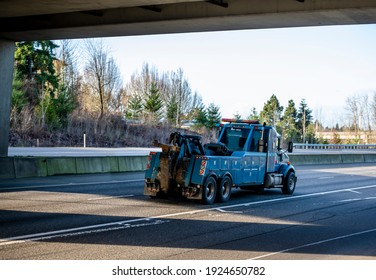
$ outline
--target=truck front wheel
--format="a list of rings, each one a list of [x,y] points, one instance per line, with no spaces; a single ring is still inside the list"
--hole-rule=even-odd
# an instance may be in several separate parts
[[[285,194],[292,194],[294,191],[296,183],[296,178],[295,173],[294,171],[290,171],[284,180],[282,189],[282,193]]]
[[[203,193],[202,200],[204,204],[213,204],[216,197],[217,189],[217,184],[215,178],[211,177],[208,177],[203,187]]]
[[[225,176],[220,182],[217,193],[217,198],[218,202],[222,202],[220,203],[226,202],[230,199],[232,186],[232,181],[230,177],[229,176]]]

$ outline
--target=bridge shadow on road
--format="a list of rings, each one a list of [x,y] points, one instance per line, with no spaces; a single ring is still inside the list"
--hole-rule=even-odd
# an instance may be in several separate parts
[[[363,182],[362,187],[347,189],[345,183],[351,177],[344,177],[341,172],[327,172],[321,178],[339,177],[340,185],[336,186],[330,181],[325,187],[322,180],[313,181],[301,171],[301,185],[293,196],[283,196],[279,190],[267,190],[262,195],[247,191],[235,191],[230,202],[211,206],[206,206],[193,201],[177,199],[153,199],[143,196],[138,196],[117,199],[115,203],[97,204],[103,213],[98,214],[88,213],[67,213],[57,204],[50,203],[49,212],[36,209],[26,210],[34,204],[43,203],[39,200],[26,199],[24,207],[2,207],[7,199],[0,196],[0,249],[0,259],[187,259],[248,259],[257,258],[280,259],[325,259],[329,257],[336,259],[376,259],[376,224],[375,187],[364,185],[375,180],[373,176],[351,176],[355,181]],[[115,215],[106,213],[110,207],[133,207],[133,215]],[[74,190],[59,189],[57,193],[65,194]],[[149,215],[142,215],[141,209],[149,208]],[[320,194],[314,195],[311,188],[316,188]],[[14,193],[10,199],[16,200],[18,194]],[[48,188],[46,192],[56,192]]]

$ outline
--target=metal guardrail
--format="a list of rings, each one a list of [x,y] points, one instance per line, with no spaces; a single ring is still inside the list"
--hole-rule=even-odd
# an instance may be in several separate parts
[[[327,150],[363,150],[376,149],[376,144],[311,144],[297,143],[293,143],[294,150],[295,149],[306,149]]]

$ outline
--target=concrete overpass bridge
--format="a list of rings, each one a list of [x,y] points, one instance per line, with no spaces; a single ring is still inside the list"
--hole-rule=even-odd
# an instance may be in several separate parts
[[[376,23],[376,0],[218,0],[205,1],[195,0],[72,0],[68,1],[54,0],[1,0],[0,5],[0,152],[0,157],[8,156],[8,140],[15,42],[29,40],[62,39],[157,34],[250,29],[290,27]]]

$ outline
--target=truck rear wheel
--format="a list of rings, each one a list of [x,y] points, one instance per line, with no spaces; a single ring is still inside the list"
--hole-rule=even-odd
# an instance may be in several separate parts
[[[230,199],[232,186],[232,181],[230,177],[229,176],[225,176],[220,182],[217,192],[217,201],[223,203],[223,202],[227,202]]]
[[[202,200],[204,204],[213,204],[216,197],[217,189],[217,184],[215,178],[211,177],[208,177],[205,182],[203,189],[203,195]]]
[[[292,194],[294,191],[296,183],[296,178],[295,173],[294,171],[290,171],[284,180],[283,186],[282,189],[282,193],[285,194]]]

